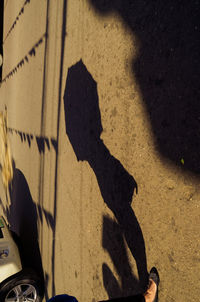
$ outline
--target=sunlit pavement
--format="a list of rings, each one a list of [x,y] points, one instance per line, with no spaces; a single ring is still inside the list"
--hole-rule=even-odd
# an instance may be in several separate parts
[[[193,173],[177,165],[158,151],[150,119],[143,100],[142,89],[138,84],[133,68],[133,63],[140,54],[140,45],[138,40],[116,11],[104,14],[100,13],[89,0],[47,1],[14,1],[7,0],[4,9],[4,43],[3,73],[0,91],[0,110],[3,114],[7,105],[7,132],[14,168],[20,171],[29,194],[29,205],[26,209],[27,222],[37,224],[38,239],[47,289],[45,294],[46,298],[56,294],[68,293],[75,296],[81,302],[102,300],[107,298],[134,294],[140,290],[138,282],[138,270],[145,267],[145,252],[135,247],[136,233],[141,244],[146,249],[147,269],[156,266],[160,274],[160,301],[177,301],[188,302],[188,292],[190,302],[197,301],[199,276],[199,178]],[[1,212],[7,215],[12,207],[8,190],[0,183]],[[81,60],[86,74],[81,77],[79,71],[71,81],[67,82],[68,69]],[[136,195],[135,182],[139,189]],[[68,100],[64,103],[64,92]],[[37,215],[33,216],[33,205]],[[71,107],[74,112],[68,115]],[[93,93],[89,88],[93,85]],[[86,101],[84,106],[82,100]]]

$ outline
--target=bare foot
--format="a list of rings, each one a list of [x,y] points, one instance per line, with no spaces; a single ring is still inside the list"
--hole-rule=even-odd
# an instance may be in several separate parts
[[[155,296],[156,296],[157,286],[155,282],[151,279],[149,279],[149,285],[147,290],[144,294],[145,300],[145,302],[154,302]]]

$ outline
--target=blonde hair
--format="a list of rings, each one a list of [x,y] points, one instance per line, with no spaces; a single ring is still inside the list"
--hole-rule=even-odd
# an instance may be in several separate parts
[[[4,111],[6,112],[0,112],[0,162],[2,177],[3,184],[7,189],[9,185],[13,178],[13,170],[11,153],[9,141],[8,137],[7,126],[7,110]]]

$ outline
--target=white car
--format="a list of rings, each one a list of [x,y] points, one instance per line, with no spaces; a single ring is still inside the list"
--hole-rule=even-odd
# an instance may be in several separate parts
[[[43,294],[42,293],[42,287],[40,278],[37,275],[32,269],[26,268],[23,267],[22,260],[20,254],[18,240],[17,235],[10,230],[4,218],[0,215],[0,302],[41,302]]]

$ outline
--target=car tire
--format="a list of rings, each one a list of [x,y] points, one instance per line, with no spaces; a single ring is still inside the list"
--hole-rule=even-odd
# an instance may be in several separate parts
[[[22,301],[18,298],[23,296],[25,298],[24,302],[28,301],[37,302],[41,302],[43,297],[43,293],[41,281],[40,279],[33,270],[29,269],[25,269],[20,272],[14,275],[3,282],[0,288],[0,302],[8,302],[6,301],[12,302],[13,298],[13,302],[18,301]]]

